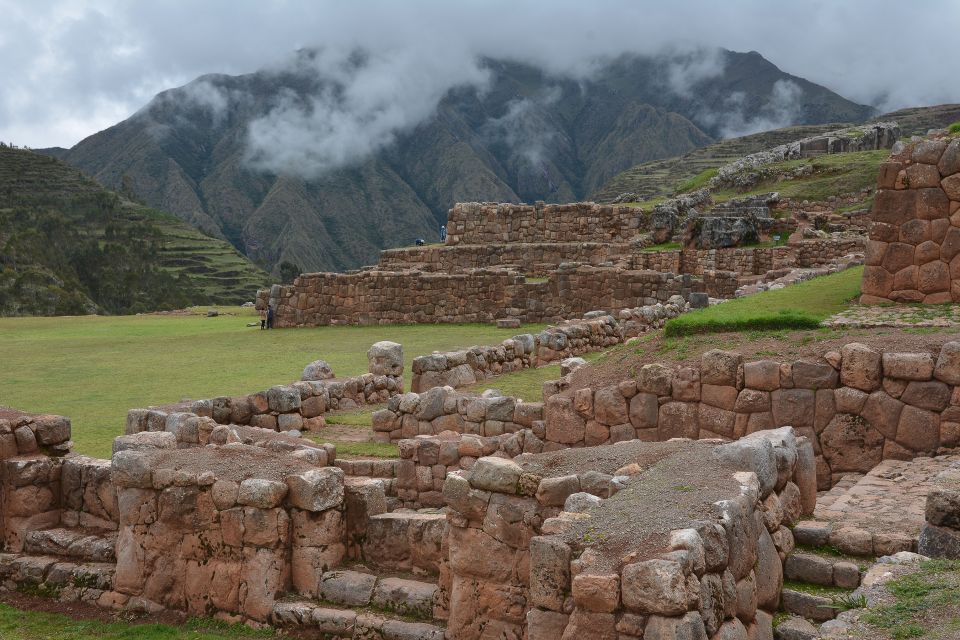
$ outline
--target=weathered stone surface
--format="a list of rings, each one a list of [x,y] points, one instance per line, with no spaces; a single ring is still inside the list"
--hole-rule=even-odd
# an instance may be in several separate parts
[[[882,452],[883,436],[862,418],[848,414],[837,414],[821,434],[820,440],[823,453],[829,462],[832,472],[847,471],[855,471],[866,473],[880,462]]]
[[[744,363],[744,383],[746,388],[764,391],[772,391],[780,387],[780,368],[779,363],[768,360],[752,362]]]
[[[250,478],[240,483],[237,500],[238,504],[265,509],[270,509],[276,507],[281,503],[288,492],[288,488],[285,483],[263,479]]]
[[[307,365],[304,369],[301,378],[304,381],[313,381],[328,380],[335,377],[332,367],[325,360],[317,360]]]
[[[881,355],[873,349],[860,343],[848,343],[842,347],[841,352],[842,359],[841,372],[841,381],[843,385],[870,392],[879,388],[881,379]]]
[[[597,421],[607,425],[623,424],[629,421],[627,402],[617,387],[606,387],[597,391],[594,396],[594,416]]]
[[[342,503],[344,498],[343,471],[333,466],[320,469],[313,469],[298,475],[289,476],[285,479],[289,490],[287,497],[288,502],[293,506],[305,510],[317,512],[338,506]]]
[[[586,423],[585,419],[576,411],[570,398],[558,395],[547,398],[545,405],[546,439],[551,442],[573,444],[582,441],[585,435]]]
[[[469,480],[472,487],[476,489],[512,494],[516,493],[522,469],[517,464],[510,460],[494,457],[484,457],[478,459],[470,471]]]
[[[622,573],[622,599],[625,606],[639,613],[673,616],[687,612],[687,598],[686,581],[682,568],[678,563],[666,560],[655,559],[624,566]]]
[[[701,356],[701,384],[728,386],[736,387],[738,382],[738,370],[742,363],[742,357],[738,352],[713,349],[706,352]]]
[[[934,359],[930,354],[922,353],[905,353],[885,352],[882,357],[883,375],[906,380],[914,380],[923,381],[931,379],[934,367]]]

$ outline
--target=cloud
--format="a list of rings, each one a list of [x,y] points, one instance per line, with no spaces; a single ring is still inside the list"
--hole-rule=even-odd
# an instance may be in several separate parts
[[[420,57],[409,50],[398,49],[371,52],[360,50],[322,50],[316,53],[298,56],[297,73],[319,86],[314,93],[303,95],[288,91],[280,95],[267,115],[252,122],[249,128],[247,161],[256,169],[313,178],[332,170],[358,163],[393,142],[398,134],[411,130],[430,116],[448,90],[458,87],[485,88],[490,76],[475,58],[465,60],[443,55]]]
[[[450,86],[482,86],[477,60],[486,57],[524,61],[557,75],[586,78],[601,60],[623,53],[692,52],[720,47],[740,51],[757,50],[785,71],[819,83],[855,101],[875,104],[882,109],[960,101],[960,86],[954,77],[955,32],[960,20],[960,4],[953,0],[927,0],[909,6],[910,23],[918,32],[891,23],[891,16],[904,15],[903,3],[892,0],[813,0],[791,3],[762,0],[675,0],[666,4],[625,0],[410,0],[404,3],[393,0],[166,0],[162,2],[130,2],[126,0],[0,0],[0,139],[33,146],[69,145],[136,112],[159,92],[188,83],[207,73],[239,74],[282,63],[294,50],[322,46],[331,65],[356,50],[369,52],[369,64],[339,79],[341,91],[275,105],[311,131],[324,131],[324,117],[337,118],[342,132],[370,130],[363,144],[381,146],[419,117],[429,117],[431,103]],[[713,58],[694,56],[671,68],[667,81],[674,92],[695,91],[697,78],[716,72]],[[342,136],[330,143],[318,159],[343,157]],[[292,137],[293,133],[276,119],[260,124],[262,130]],[[360,99],[376,105],[353,116],[344,110]],[[216,93],[197,98],[211,114],[217,113]],[[890,46],[894,39],[908,44]]]
[[[490,141],[503,143],[509,148],[513,156],[524,160],[535,170],[540,168],[548,154],[549,148],[557,136],[556,128],[545,122],[541,114],[543,108],[556,104],[560,100],[562,92],[560,87],[552,86],[541,95],[516,99],[507,103],[507,110],[504,115],[487,121],[480,132]]]
[[[768,100],[754,113],[748,113],[743,92],[733,92],[725,99],[722,110],[716,111],[701,111],[697,119],[705,125],[716,128],[722,138],[731,138],[788,126],[799,121],[802,114],[803,89],[793,80],[777,80],[773,85]]]

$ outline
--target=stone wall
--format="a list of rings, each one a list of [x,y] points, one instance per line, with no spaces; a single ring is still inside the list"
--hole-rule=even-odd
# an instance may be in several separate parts
[[[372,423],[375,438],[381,441],[397,441],[424,435],[436,435],[446,431],[483,436],[496,436],[532,427],[535,421],[542,420],[543,403],[522,401],[515,398],[495,395],[477,396],[456,393],[451,387],[434,387],[421,394],[409,393],[391,399],[386,408],[373,412]]]
[[[960,469],[950,467],[933,478],[933,486],[927,495],[925,505],[925,522],[918,541],[918,552],[923,555],[934,558],[960,559],[960,483]]]
[[[591,203],[549,204],[538,203],[534,205],[501,203],[457,203],[448,213],[446,244],[559,243],[574,240],[584,242],[627,242],[647,227],[649,216],[638,207],[599,205]]]
[[[504,341],[499,346],[475,346],[468,349],[420,356],[413,360],[411,390],[416,394],[438,386],[462,387],[505,373],[542,365],[572,356],[602,350],[623,341],[624,335],[623,330],[612,316],[603,316],[597,318],[568,322],[556,327],[551,327],[538,334],[521,334]]]
[[[422,394],[408,394],[392,399],[387,408],[374,414],[373,427],[380,439],[396,440],[451,432],[488,437],[517,433],[520,451],[536,452],[608,444],[629,440],[662,441],[677,437],[738,439],[753,432],[790,425],[812,443],[816,456],[818,487],[828,489],[845,473],[865,473],[885,459],[910,459],[960,445],[960,343],[947,342],[937,354],[881,352],[856,342],[844,346],[841,351],[827,353],[821,361],[784,363],[768,360],[745,362],[738,353],[715,350],[704,353],[698,366],[644,365],[635,376],[616,385],[564,391],[565,381],[545,385],[545,403],[522,402],[514,398],[466,396],[440,386]]]
[[[330,411],[355,409],[362,405],[380,404],[403,392],[403,356],[402,345],[384,341],[373,344],[367,353],[369,374],[341,379],[333,377],[322,380],[303,380],[287,385],[277,385],[267,390],[246,396],[213,398],[164,407],[145,409],[132,409],[128,412],[125,433],[130,434],[146,431],[176,431],[179,427],[179,421],[188,415],[210,418],[218,424],[247,425],[280,431],[301,430],[316,430],[324,425],[323,414]],[[333,375],[327,366],[327,375]]]
[[[0,408],[0,537],[0,547],[9,552],[22,550],[26,532],[32,529],[53,526],[59,522],[62,490],[60,481],[63,459],[71,450],[71,424],[68,418],[55,415],[35,415]]]
[[[317,595],[319,576],[325,568],[339,565],[345,553],[342,511],[344,499],[343,472],[335,467],[317,468],[299,461],[280,462],[275,456],[254,456],[248,451],[223,447],[211,449],[186,449],[173,452],[124,450],[113,455],[112,470],[121,510],[114,589],[118,593],[151,605],[186,611],[192,615],[231,614],[264,621],[272,614],[276,598],[291,588],[304,595]],[[234,468],[233,473],[221,471],[221,465],[205,470],[212,460]]]
[[[513,317],[527,323],[558,322],[599,308],[613,312],[666,300],[675,295],[688,296],[690,291],[703,291],[702,282],[688,275],[574,265],[559,269],[545,282],[528,282],[515,272],[500,270],[477,270],[454,274],[367,271],[347,274],[326,273],[301,275],[290,285],[278,285],[258,293],[258,305],[273,304],[276,310],[275,326],[284,327],[341,324],[449,323],[490,322],[499,318]]]
[[[925,140],[895,149],[889,160],[881,166],[877,192],[871,215],[872,221],[866,253],[866,266],[863,277],[861,303],[868,304],[888,302],[921,302],[930,304],[960,301],[960,237],[960,140],[956,138]]]
[[[841,239],[798,240],[788,245],[776,247],[748,247],[721,249],[691,249],[660,251],[637,251],[630,256],[629,267],[636,269],[649,269],[673,273],[701,275],[708,271],[731,271],[739,276],[762,275],[769,271],[789,268],[822,266],[846,255],[864,252],[865,241],[860,238],[853,237]]]
[[[782,586],[782,559],[794,548],[790,527],[803,514],[811,514],[816,500],[811,446],[790,429],[758,433],[736,444],[668,443],[648,447],[661,462],[692,448],[702,464],[701,475],[714,477],[725,498],[698,512],[712,515],[689,519],[671,530],[665,540],[649,533],[632,534],[619,528],[628,519],[648,520],[650,500],[669,511],[671,486],[644,490],[646,472],[621,453],[623,468],[613,473],[634,473],[636,478],[591,471],[561,476],[548,470],[565,459],[567,451],[543,461],[537,456],[516,459],[480,458],[469,472],[449,473],[442,492],[451,508],[448,571],[442,574],[441,588],[449,604],[448,634],[464,640],[486,637],[527,637],[533,640],[569,640],[586,637],[631,639],[642,638],[772,637],[772,614],[777,610]],[[645,500],[630,499],[643,490]]]
[[[866,242],[863,238],[847,237],[810,240],[798,240],[788,245],[776,247],[751,247],[644,251],[633,243],[610,243],[572,242],[523,244],[434,246],[386,250],[382,252],[378,268],[383,271],[411,269],[435,273],[457,273],[475,269],[495,267],[509,268],[530,277],[547,277],[563,262],[573,262],[596,266],[616,264],[633,270],[651,270],[667,273],[700,275],[709,270],[732,271],[742,276],[761,275],[768,271],[786,268],[819,266],[851,253],[863,253]]]
[[[417,247],[383,250],[377,268],[385,271],[411,269],[416,269],[427,272],[439,272],[452,273],[483,268],[510,268],[529,277],[546,277],[562,262],[576,262],[595,266],[613,262],[630,253],[630,245],[622,243],[579,242],[571,238],[557,243],[536,242],[532,243],[495,244]]]

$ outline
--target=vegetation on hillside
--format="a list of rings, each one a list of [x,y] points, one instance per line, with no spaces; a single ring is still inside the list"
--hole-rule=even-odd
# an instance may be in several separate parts
[[[265,274],[223,242],[209,238],[172,217],[127,200],[103,188],[60,161],[28,151],[0,146],[0,315],[76,315],[93,313],[122,314],[180,308],[193,304],[234,303],[252,299],[255,289],[268,281]]]
[[[743,156],[807,137],[817,135],[849,125],[835,123],[829,124],[788,127],[720,141],[678,157],[638,164],[613,177],[594,191],[590,198],[600,202],[606,202],[625,192],[635,193],[646,201],[694,190],[705,185],[717,168]],[[900,125],[903,137],[925,134],[928,129],[947,127],[960,117],[960,105],[943,105],[932,107],[908,108],[874,117],[872,121],[896,121]],[[848,154],[837,154],[835,162],[842,163]],[[876,173],[871,176],[875,185]]]

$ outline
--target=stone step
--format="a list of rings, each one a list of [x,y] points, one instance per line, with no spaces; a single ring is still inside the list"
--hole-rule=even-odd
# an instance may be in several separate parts
[[[277,626],[309,629],[318,631],[325,637],[349,638],[354,639],[382,638],[386,640],[444,640],[445,630],[443,626],[434,623],[406,621],[390,614],[337,608],[307,600],[290,600],[276,602],[270,620]]]
[[[65,562],[60,558],[51,556],[20,554],[0,554],[0,585],[9,581],[15,586],[28,585],[43,587],[42,590],[63,600],[96,600],[103,592],[111,589],[115,572],[115,565],[110,563],[83,563]]]
[[[371,606],[378,610],[425,619],[432,619],[434,610],[434,603],[438,587],[433,583],[394,577],[380,577],[374,574],[350,570],[334,570],[323,573],[319,582],[319,598],[325,602],[351,607],[364,607]]]
[[[835,618],[837,614],[837,609],[832,608],[833,602],[830,598],[826,596],[788,588],[782,589],[781,606],[783,611],[817,622],[823,622]]]
[[[30,531],[26,533],[24,544],[24,550],[27,554],[57,556],[87,562],[116,562],[115,549],[117,532],[106,532],[94,533],[68,528],[53,528],[49,529]]]
[[[791,616],[780,622],[774,632],[774,640],[818,640],[822,637],[817,627],[807,620],[801,617]]]
[[[786,560],[784,567],[784,575],[786,579],[795,581],[824,586],[834,586],[849,589],[854,589],[859,586],[861,579],[860,567],[855,563],[843,558],[832,558],[800,551],[794,551]]]
[[[863,476],[863,474],[855,473],[848,473],[841,478],[831,489],[818,495],[817,503],[817,507],[829,507],[839,498],[846,494]]]
[[[441,556],[441,545],[447,525],[445,513],[440,512],[420,511],[395,511],[370,517],[367,523],[366,537],[362,545],[362,557],[364,562],[376,568],[392,571],[409,571],[419,575],[434,575],[438,573]]]

